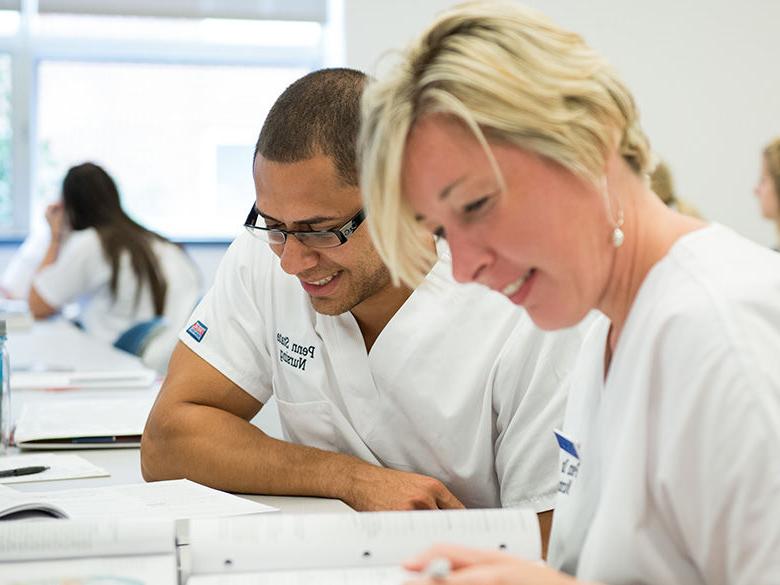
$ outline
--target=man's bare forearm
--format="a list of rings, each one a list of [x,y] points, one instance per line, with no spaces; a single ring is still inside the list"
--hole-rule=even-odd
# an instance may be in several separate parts
[[[353,478],[357,467],[374,467],[354,457],[278,440],[268,436],[243,418],[214,407],[190,403],[178,403],[164,415],[151,416],[144,433],[141,452],[143,476],[151,481],[185,477],[200,483],[230,492],[314,496],[338,498],[348,502],[352,499]]]

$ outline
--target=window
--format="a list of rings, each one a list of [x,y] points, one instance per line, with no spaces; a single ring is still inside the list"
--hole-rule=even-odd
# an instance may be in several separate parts
[[[11,230],[14,222],[14,213],[11,186],[12,159],[11,144],[12,135],[11,128],[12,123],[11,116],[11,59],[9,55],[0,55],[0,230]]]
[[[44,205],[58,198],[62,178],[69,167],[88,160],[102,165],[117,181],[125,208],[140,223],[171,238],[182,240],[232,239],[239,230],[248,204],[255,197],[250,166],[255,140],[269,108],[286,85],[327,61],[326,22],[328,0],[202,2],[198,0],[0,0],[0,31],[0,237],[26,234],[33,223],[42,223]]]
[[[250,164],[257,135],[268,110],[287,85],[307,72],[305,68],[129,63],[104,63],[45,61],[39,65],[38,101],[39,177],[46,190],[59,189],[58,182],[70,166],[89,160],[100,164],[117,180],[126,210],[148,228],[181,239],[234,237],[254,196]],[[52,192],[42,194],[50,201]]]

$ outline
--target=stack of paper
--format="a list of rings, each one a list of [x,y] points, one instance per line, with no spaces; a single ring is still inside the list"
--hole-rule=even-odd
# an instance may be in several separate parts
[[[152,398],[147,396],[131,399],[76,399],[33,402],[24,406],[18,419],[14,435],[15,444],[22,449],[62,449],[135,447],[139,446],[142,433],[152,405]]]
[[[55,368],[37,368],[33,370],[12,370],[10,383],[12,390],[27,390],[54,389],[58,390],[73,389],[128,389],[139,388],[148,389],[155,382],[157,375],[154,370],[140,368],[129,370],[96,370],[92,371]]]
[[[20,331],[30,329],[35,322],[30,311],[27,301],[23,300],[5,299],[0,299],[0,320],[6,321],[8,331]]]
[[[85,583],[151,585],[173,585],[178,582],[173,521],[142,521],[126,520],[74,521],[48,520],[26,523],[12,522],[0,523],[0,562],[2,569],[0,580],[3,584],[72,584]]]

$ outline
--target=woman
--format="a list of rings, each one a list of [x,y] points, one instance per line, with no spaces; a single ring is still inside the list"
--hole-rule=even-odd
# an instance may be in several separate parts
[[[698,218],[702,217],[699,211],[692,205],[686,201],[681,199],[677,196],[671,171],[669,167],[665,162],[660,161],[650,175],[650,186],[654,193],[668,206],[683,214]]]
[[[763,217],[772,220],[776,225],[780,234],[780,138],[777,138],[764,148],[761,175],[759,181],[754,190],[755,194],[759,200]],[[777,244],[776,251],[780,251],[780,243]]]
[[[133,221],[122,209],[117,188],[113,180],[100,166],[89,162],[70,168],[63,181],[61,202],[48,207],[46,216],[51,232],[50,244],[36,274],[29,296],[30,310],[36,318],[43,318],[53,314],[67,303],[79,300],[83,308],[78,320],[89,333],[112,343],[131,326],[157,316],[165,317],[173,327],[182,327],[199,294],[199,276],[193,264],[181,248]]]
[[[464,5],[444,14],[405,54],[387,78],[369,87],[365,96],[361,140],[361,178],[370,226],[378,248],[396,278],[414,284],[431,259],[417,236],[419,226],[448,239],[456,278],[489,286],[525,308],[538,326],[550,330],[572,326],[594,308],[602,313],[584,345],[575,371],[561,443],[561,478],[549,554],[551,569],[498,554],[443,546],[408,563],[409,568],[420,571],[432,558],[446,556],[454,572],[445,579],[422,578],[414,583],[571,583],[576,580],[609,583],[775,583],[780,573],[780,377],[776,356],[780,341],[780,258],[723,227],[681,215],[665,206],[647,186],[651,155],[631,95],[610,67],[577,36],[516,5],[481,2]]]

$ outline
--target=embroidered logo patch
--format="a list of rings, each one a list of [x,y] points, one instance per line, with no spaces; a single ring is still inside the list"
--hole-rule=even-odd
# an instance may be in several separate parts
[[[187,329],[187,333],[194,339],[198,342],[201,342],[207,331],[208,327],[200,321],[198,320]]]

